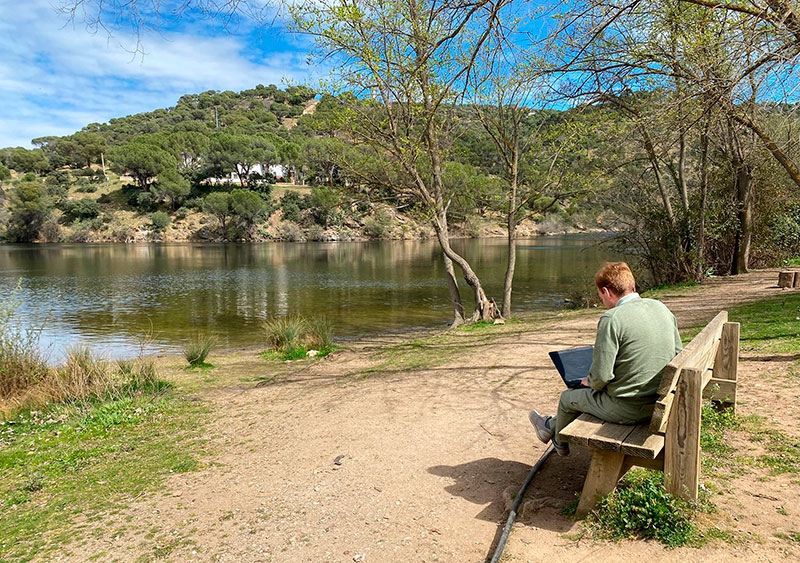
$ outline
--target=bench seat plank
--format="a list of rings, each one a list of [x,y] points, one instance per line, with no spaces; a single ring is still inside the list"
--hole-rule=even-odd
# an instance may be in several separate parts
[[[559,436],[561,440],[574,445],[589,447],[589,440],[595,433],[600,428],[604,425],[604,421],[588,414],[582,414],[565,428],[560,431]]]
[[[649,427],[649,423],[643,423],[635,426],[623,444],[621,451],[626,455],[648,459],[655,459],[663,449],[664,445],[664,436],[651,433]]]
[[[605,423],[589,439],[589,448],[621,452],[623,444],[635,427],[632,425],[625,425],[609,423]]]

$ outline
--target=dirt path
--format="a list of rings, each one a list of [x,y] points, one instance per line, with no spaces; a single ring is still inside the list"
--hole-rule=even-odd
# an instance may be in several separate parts
[[[545,352],[556,347],[591,343],[598,314],[558,319],[536,333],[510,334],[495,342],[463,349],[456,362],[432,369],[360,378],[352,375],[370,364],[381,339],[366,340],[293,376],[267,386],[230,387],[205,398],[214,404],[216,419],[209,429],[212,451],[218,452],[202,471],[174,476],[166,494],[134,502],[124,513],[103,517],[119,532],[77,547],[62,560],[132,560],[160,557],[170,561],[302,562],[484,562],[505,521],[506,506],[544,450],[526,420],[529,408],[554,408],[561,388]],[[589,460],[584,452],[575,452],[568,458],[551,457],[534,481],[503,556],[505,562],[646,561],[767,561],[800,560],[800,544],[775,537],[775,532],[800,534],[800,489],[787,476],[766,476],[756,470],[725,482],[714,500],[720,511],[713,517],[742,540],[722,546],[668,551],[651,542],[599,543],[577,538],[581,526],[559,512],[580,490]],[[740,364],[740,413],[768,416],[780,411],[784,429],[798,435],[800,394],[796,384],[775,383],[796,357],[767,361],[745,355]],[[713,280],[685,298],[664,298],[683,326],[706,321],[729,305],[778,293],[776,271],[762,271],[731,279]],[[263,375],[265,363],[241,355],[213,359],[221,373]],[[176,359],[171,370],[181,373]]]

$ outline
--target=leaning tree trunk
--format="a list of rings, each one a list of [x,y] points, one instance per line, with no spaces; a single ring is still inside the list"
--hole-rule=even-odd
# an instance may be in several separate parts
[[[463,306],[452,260],[445,254],[443,258],[448,286],[451,301],[453,308],[453,320],[452,327],[457,327],[465,322],[465,318]]]
[[[450,260],[460,268],[468,285],[472,288],[475,299],[475,309],[469,322],[486,321],[491,321],[502,316],[494,300],[487,298],[479,279],[472,269],[467,260],[454,251],[449,244],[449,234],[447,229],[446,212],[443,211],[437,215],[432,223],[445,258]],[[448,282],[451,288],[451,298],[453,295],[453,287],[448,273]],[[456,316],[458,308],[462,303],[453,303]]]

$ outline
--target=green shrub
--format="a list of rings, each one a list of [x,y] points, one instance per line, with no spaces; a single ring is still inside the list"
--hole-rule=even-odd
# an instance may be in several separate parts
[[[141,391],[144,391],[149,393],[161,391],[172,386],[168,383],[160,380],[153,359],[140,357],[133,360],[122,360],[118,361],[118,374],[121,378],[122,390],[129,394]]]
[[[92,219],[98,217],[101,212],[100,204],[97,201],[87,198],[67,201],[61,206],[66,221],[71,222],[80,219]]]
[[[171,220],[170,215],[163,211],[155,211],[151,216],[151,224],[154,230],[159,231],[163,231],[170,224]]]
[[[697,536],[692,520],[695,509],[686,501],[673,497],[666,492],[663,485],[663,473],[636,469],[628,472],[618,485],[617,489],[600,502],[598,509],[587,518],[587,524],[596,536],[613,540],[632,538],[654,539],[669,547],[679,547],[689,543]]]
[[[373,239],[380,239],[387,235],[390,229],[392,220],[390,215],[383,210],[379,210],[373,217],[370,217],[365,220],[364,229],[365,235]]]

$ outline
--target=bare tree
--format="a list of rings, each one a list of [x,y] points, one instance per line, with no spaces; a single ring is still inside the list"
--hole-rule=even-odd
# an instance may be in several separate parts
[[[447,212],[451,203],[443,175],[451,111],[462,99],[479,54],[491,46],[490,39],[502,29],[503,13],[510,5],[510,0],[448,0],[432,3],[396,0],[311,0],[291,7],[298,31],[314,37],[322,57],[335,67],[332,86],[335,91],[343,89],[353,94],[348,107],[348,133],[353,141],[367,145],[379,155],[388,155],[401,171],[393,178],[405,180],[392,185],[412,198],[429,218],[443,253],[455,324],[465,321],[454,265],[460,269],[474,296],[475,307],[472,319],[488,320],[500,315],[494,301],[486,296],[481,281],[466,258],[451,248]]]

